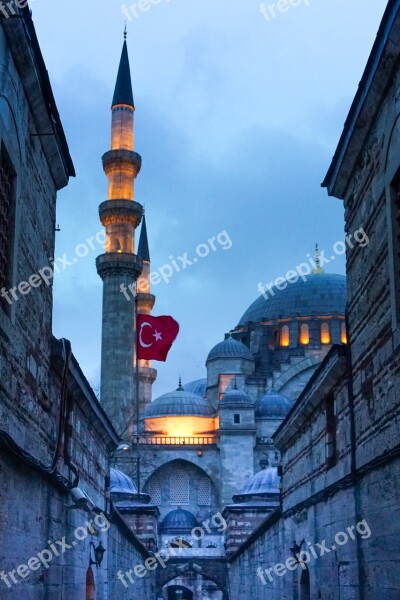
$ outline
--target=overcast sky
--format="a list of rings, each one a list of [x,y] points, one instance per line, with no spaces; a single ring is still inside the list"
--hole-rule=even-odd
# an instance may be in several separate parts
[[[224,337],[258,295],[257,283],[271,281],[301,263],[317,242],[330,254],[334,243],[343,238],[343,208],[341,202],[328,196],[319,186],[329,166],[386,5],[386,0],[306,0],[269,20],[261,13],[259,0],[162,0],[147,11],[130,11],[127,26],[136,108],[136,150],[143,156],[143,167],[136,184],[136,200],[145,204],[153,271],[186,252],[193,259],[197,245],[226,230],[233,245],[228,251],[216,244],[217,249],[173,277],[169,284],[162,282],[152,288],[157,297],[154,315],[172,314],[181,324],[181,331],[166,363],[155,363],[159,373],[153,397],[176,388],[179,372],[185,382],[205,376],[204,363],[209,350]],[[75,257],[75,247],[100,231],[98,204],[106,199],[107,185],[100,158],[110,145],[110,107],[121,50],[124,19],[120,0],[35,0],[31,2],[34,20],[78,176],[58,196],[57,256]],[[100,367],[102,283],[95,269],[95,257],[102,252],[100,247],[56,277],[54,304],[54,334],[71,339],[73,350],[91,384],[98,388]],[[345,273],[344,258],[339,258],[326,270]]]

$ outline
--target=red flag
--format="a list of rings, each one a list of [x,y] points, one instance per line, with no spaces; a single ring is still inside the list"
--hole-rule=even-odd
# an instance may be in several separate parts
[[[156,360],[165,362],[170,349],[179,332],[179,325],[171,316],[165,316],[155,317],[148,315],[139,314],[137,317],[137,355],[138,359],[151,360]]]

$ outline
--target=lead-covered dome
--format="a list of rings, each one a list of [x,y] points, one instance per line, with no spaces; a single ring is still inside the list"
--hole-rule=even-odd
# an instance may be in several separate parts
[[[249,395],[241,390],[235,389],[231,389],[226,392],[218,405],[227,407],[231,406],[236,407],[241,406],[248,407],[254,405]]]
[[[223,341],[217,344],[210,352],[207,359],[207,362],[218,359],[225,358],[233,358],[249,360],[253,361],[254,359],[252,354],[247,346],[241,342],[236,340],[231,337],[228,337]]]
[[[287,282],[287,287],[280,290],[274,287],[264,293],[268,296],[261,295],[247,310],[239,321],[238,328],[253,323],[289,318],[320,316],[344,316],[346,304],[346,278],[342,275],[323,273],[309,275],[305,282],[301,279],[294,283]]]
[[[205,379],[201,379],[190,382],[183,385],[185,391],[194,393],[204,398],[206,395],[207,381],[206,377]]]
[[[184,416],[207,417],[213,416],[216,413],[210,403],[202,397],[186,390],[180,385],[177,390],[161,396],[149,404],[144,412],[144,419],[159,417]]]
[[[180,507],[168,513],[164,518],[161,524],[161,529],[165,530],[178,531],[191,531],[193,528],[198,527],[198,522],[194,515],[190,512]]]
[[[273,419],[282,419],[286,417],[293,405],[293,401],[287,397],[273,389],[255,402],[255,418],[258,419],[268,418]]]
[[[245,486],[240,493],[240,496],[244,496],[248,495],[251,496],[267,494],[275,494],[280,492],[279,486],[280,482],[280,478],[276,467],[268,467],[256,474]]]
[[[138,491],[136,486],[132,479],[127,475],[121,471],[112,467],[110,470],[110,492],[114,494],[122,494],[137,495]]]

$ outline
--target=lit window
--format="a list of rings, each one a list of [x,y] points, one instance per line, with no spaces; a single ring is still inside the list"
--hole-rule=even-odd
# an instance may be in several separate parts
[[[306,324],[302,324],[300,330],[300,343],[303,345],[308,345],[310,341],[309,326]]]
[[[321,343],[324,344],[330,344],[331,342],[330,328],[328,323],[322,323],[321,328]]]
[[[240,424],[241,420],[240,414],[234,414],[234,424]]]
[[[183,471],[179,471],[172,474],[170,478],[170,504],[179,506],[184,505],[189,505],[189,475]]]
[[[211,480],[207,477],[203,477],[199,480],[198,487],[198,506],[211,506]]]
[[[290,343],[290,341],[289,326],[286,326],[286,325],[282,327],[281,332],[280,345],[283,347],[288,347]]]
[[[346,325],[344,321],[341,325],[341,340],[342,344],[347,344],[347,336]]]

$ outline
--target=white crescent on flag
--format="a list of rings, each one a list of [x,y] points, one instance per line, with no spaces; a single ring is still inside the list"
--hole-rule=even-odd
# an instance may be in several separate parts
[[[141,325],[139,333],[139,341],[140,345],[144,348],[148,348],[152,346],[154,344],[152,343],[148,344],[144,343],[142,336],[142,332],[144,327],[147,327],[145,326],[152,328],[152,326],[150,323],[146,322],[145,322],[141,324]]]

